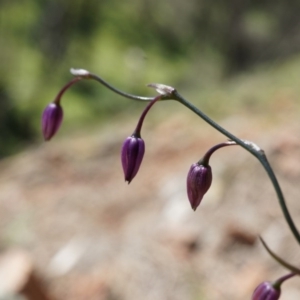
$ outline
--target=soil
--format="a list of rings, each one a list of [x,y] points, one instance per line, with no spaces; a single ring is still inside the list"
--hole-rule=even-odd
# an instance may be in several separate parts
[[[274,191],[266,173],[255,158],[237,146],[220,150],[212,156],[213,184],[195,213],[191,208],[186,195],[186,176],[191,164],[199,160],[209,147],[226,139],[200,120],[187,113],[182,115],[176,114],[156,124],[145,125],[142,135],[146,144],[146,151],[143,163],[136,178],[128,185],[124,181],[120,160],[120,150],[123,140],[132,133],[136,119],[121,124],[113,123],[93,130],[65,135],[61,132],[49,142],[35,145],[18,155],[0,161],[0,245],[3,252],[16,248],[25,250],[31,256],[37,271],[50,294],[58,300],[183,300],[231,300],[250,299],[254,288],[262,281],[275,279],[288,272],[267,254],[257,236],[262,236],[273,251],[290,262],[299,265],[300,254],[298,246],[285,222]],[[296,225],[300,226],[299,184],[300,180],[300,124],[294,119],[272,122],[251,118],[245,114],[224,119],[221,124],[242,138],[253,141],[264,149],[281,185]],[[299,278],[293,278],[283,286],[282,300],[300,300]]]

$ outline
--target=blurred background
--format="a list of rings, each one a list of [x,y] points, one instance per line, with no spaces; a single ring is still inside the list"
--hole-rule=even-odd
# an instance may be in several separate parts
[[[142,133],[146,143],[146,156],[138,175],[129,186],[124,183],[119,154],[123,140],[131,134],[145,104],[124,99],[92,81],[80,82],[67,91],[62,102],[65,114],[62,128],[51,142],[43,143],[40,128],[41,115],[45,106],[54,99],[61,87],[72,78],[69,68],[83,68],[99,75],[116,87],[133,94],[153,96],[154,92],[145,86],[149,83],[158,82],[173,86],[184,96],[236,135],[255,142],[265,149],[277,173],[294,217],[300,219],[300,207],[298,202],[300,171],[299,79],[300,71],[300,1],[227,1],[131,0],[125,1],[109,0],[43,1],[37,0],[17,1],[0,0],[0,247],[3,258],[0,262],[0,279],[3,272],[3,299],[14,299],[6,294],[21,294],[29,299],[43,299],[26,292],[17,284],[8,289],[6,261],[17,255],[38,279],[30,289],[43,289],[50,299],[158,299],[212,300],[217,299],[248,299],[256,285],[264,280],[272,280],[286,272],[268,257],[257,240],[257,235],[262,234],[276,251],[292,261],[300,258],[298,249],[283,219],[274,193],[265,173],[255,160],[239,148],[219,151],[211,161],[214,174],[213,186],[195,213],[190,209],[185,190],[186,174],[191,164],[199,159],[209,147],[225,139],[179,104],[169,101],[156,104],[147,116]],[[282,299],[299,299],[300,293],[296,278],[286,285]],[[16,281],[18,276],[14,273],[9,278]],[[22,273],[19,263],[16,273]]]

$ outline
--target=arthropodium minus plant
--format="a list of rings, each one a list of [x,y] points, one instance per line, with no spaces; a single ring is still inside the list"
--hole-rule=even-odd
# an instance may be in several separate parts
[[[96,81],[103,85],[112,91],[126,98],[139,101],[151,101],[142,114],[135,130],[132,135],[125,139],[121,152],[121,158],[125,179],[129,184],[136,175],[139,169],[144,155],[145,145],[140,133],[144,119],[149,110],[155,102],[166,100],[175,100],[192,111],[215,129],[227,137],[230,141],[219,144],[209,149],[202,159],[191,166],[187,179],[187,187],[188,197],[191,205],[194,210],[198,207],[204,195],[210,187],[212,180],[212,173],[209,164],[209,159],[213,152],[220,148],[230,145],[238,145],[251,154],[259,161],[267,173],[276,193],[279,203],[285,219],[296,241],[300,244],[300,234],[292,218],[286,205],[284,196],[274,172],[266,157],[265,152],[255,144],[251,142],[239,139],[211,119],[204,113],[179,94],[175,88],[162,84],[149,84],[148,86],[154,88],[159,94],[159,96],[153,97],[146,97],[129,94],[114,87],[100,77],[83,69],[71,69],[71,72],[75,77],[61,89],[52,104],[49,104],[44,111],[42,119],[42,129],[45,140],[50,140],[58,130],[62,121],[63,115],[62,107],[60,106],[61,98],[65,91],[75,83],[83,79],[91,79]],[[271,256],[280,264],[291,271],[292,273],[282,277],[274,283],[264,282],[258,286],[253,295],[251,300],[277,300],[280,296],[280,285],[286,280],[296,275],[300,275],[300,269],[288,263],[271,251],[265,242],[261,239],[262,244]]]

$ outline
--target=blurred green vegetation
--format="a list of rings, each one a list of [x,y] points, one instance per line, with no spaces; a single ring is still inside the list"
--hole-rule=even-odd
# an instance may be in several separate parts
[[[0,0],[0,143],[0,157],[14,153],[33,142],[40,140],[40,115],[45,106],[54,98],[58,91],[71,77],[68,70],[72,67],[87,69],[98,74],[114,85],[128,92],[144,95],[154,93],[144,86],[151,82],[159,82],[175,86],[190,99],[209,113],[219,117],[232,111],[251,107],[259,111],[270,107],[275,99],[280,102],[280,93],[286,90],[289,105],[297,105],[299,92],[298,82],[300,66],[300,21],[298,14],[300,7],[300,1],[269,1],[231,0],[227,1],[191,0],[187,2],[176,0],[130,0],[126,1],[108,0],[27,0],[25,5],[21,0]],[[142,104],[121,99],[96,83],[87,81],[77,84],[65,94],[63,104],[65,112],[64,129],[95,125],[106,121],[111,115],[131,113],[137,109],[141,110]]]

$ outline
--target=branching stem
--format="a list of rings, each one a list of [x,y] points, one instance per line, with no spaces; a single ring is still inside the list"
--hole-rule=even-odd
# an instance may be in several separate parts
[[[283,194],[277,179],[273,170],[265,155],[264,151],[254,144],[250,142],[241,140],[222,127],[217,123],[211,119],[204,113],[188,101],[183,97],[174,89],[171,90],[169,86],[165,86],[167,91],[170,90],[169,94],[161,95],[161,100],[167,100],[172,99],[177,101],[189,109],[218,131],[253,155],[253,156],[257,158],[264,168],[267,173],[276,193],[281,209],[288,225],[298,243],[300,244],[300,235],[298,230],[295,225],[287,207],[285,201]],[[77,70],[79,71],[73,69],[72,74],[75,75],[77,71],[81,76],[78,75],[75,79],[65,86],[59,94],[60,97],[64,91],[70,86],[74,83],[81,79],[93,79],[100,83],[112,91],[122,96],[133,100],[144,101],[152,101],[157,97],[146,97],[129,94],[118,89],[114,87],[100,77],[87,71],[83,70]],[[165,85],[157,85],[163,87]]]
[[[257,158],[264,168],[268,175],[276,193],[278,200],[284,216],[289,227],[298,243],[300,244],[300,235],[298,230],[295,225],[286,205],[284,197],[278,181],[272,168],[268,161],[266,156],[263,150],[259,149],[256,145],[244,141],[238,138],[219,125],[200,110],[192,104],[185,99],[175,90],[173,94],[174,100],[176,100],[188,108],[210,125],[218,131],[227,137],[231,140],[237,143],[247,151]]]

